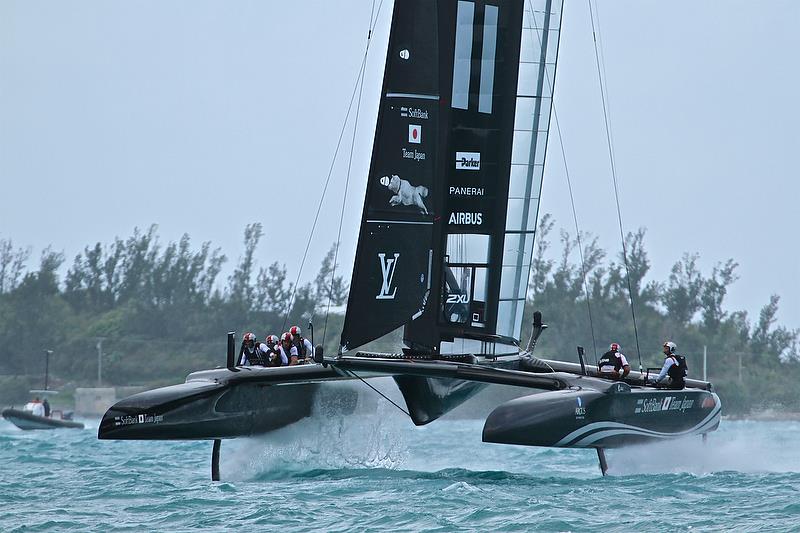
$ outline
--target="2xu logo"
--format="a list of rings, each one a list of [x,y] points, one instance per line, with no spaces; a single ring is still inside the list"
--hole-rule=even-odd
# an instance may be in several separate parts
[[[466,294],[451,294],[447,296],[446,303],[449,304],[466,304],[470,303],[470,297]]]
[[[392,258],[387,258],[385,253],[378,253],[378,258],[381,265],[382,282],[379,294],[376,297],[376,299],[394,299],[396,295],[397,290],[396,286],[392,291],[392,283],[396,268],[396,266],[400,253],[394,253]]]

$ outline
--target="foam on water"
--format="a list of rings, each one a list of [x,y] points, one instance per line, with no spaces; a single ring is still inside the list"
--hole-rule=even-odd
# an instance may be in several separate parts
[[[716,472],[734,471],[741,473],[765,473],[800,472],[800,455],[795,444],[800,441],[800,432],[793,423],[738,421],[734,422],[723,422],[723,427],[733,425],[738,427],[736,438],[731,438],[729,431],[709,433],[705,444],[699,436],[638,446],[608,452],[609,475],[625,475],[655,473],[689,473],[701,475]]]
[[[289,426],[262,436],[243,439],[228,447],[230,452],[223,455],[220,468],[229,473],[233,479],[249,479],[285,475],[289,473],[319,469],[362,468],[396,469],[405,461],[409,452],[407,439],[410,422],[395,415],[395,408],[386,402],[378,404],[372,409],[344,416],[334,415],[329,407],[318,401],[314,407],[312,416]]]

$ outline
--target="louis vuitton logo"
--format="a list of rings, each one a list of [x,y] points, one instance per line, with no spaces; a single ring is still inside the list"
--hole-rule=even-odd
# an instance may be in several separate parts
[[[386,259],[386,253],[378,253],[378,257],[381,264],[382,282],[381,288],[379,293],[376,297],[376,299],[394,299],[397,291],[396,286],[391,293],[392,288],[392,283],[396,268],[397,261],[399,257],[400,253],[394,253],[392,258]]]

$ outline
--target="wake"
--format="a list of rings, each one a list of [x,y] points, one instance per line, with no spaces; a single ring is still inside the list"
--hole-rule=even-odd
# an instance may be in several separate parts
[[[609,475],[620,475],[659,473],[680,473],[703,474],[731,471],[746,473],[800,473],[800,457],[794,444],[800,436],[794,424],[788,426],[778,422],[770,423],[746,421],[729,421],[723,420],[718,431],[709,434],[705,445],[699,437],[690,437],[621,449],[609,452]]]
[[[323,400],[317,400],[311,416],[284,428],[260,436],[224,442],[221,468],[229,479],[258,479],[293,476],[318,470],[363,469],[396,469],[405,462],[409,454],[408,438],[414,425],[406,418],[398,415],[396,408],[384,401],[376,402],[372,396],[374,392],[368,390],[359,392],[359,404],[353,414],[341,414],[334,406],[326,405]]]

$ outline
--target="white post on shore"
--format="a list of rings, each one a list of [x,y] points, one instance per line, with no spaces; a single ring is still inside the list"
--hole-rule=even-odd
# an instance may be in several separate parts
[[[105,339],[104,337],[98,337],[97,340],[98,341],[96,346],[98,353],[97,376],[97,388],[101,387],[102,381],[102,344]]]
[[[703,356],[703,379],[704,381],[708,381],[707,376],[707,347],[708,346],[704,345]]]

